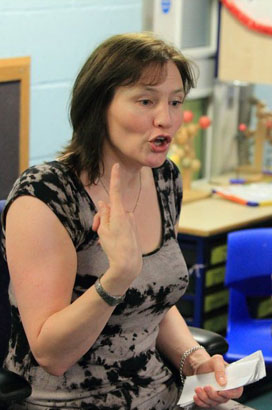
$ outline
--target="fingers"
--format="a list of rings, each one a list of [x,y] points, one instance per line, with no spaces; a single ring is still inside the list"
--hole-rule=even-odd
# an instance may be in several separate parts
[[[232,399],[231,395],[227,395],[223,396],[218,392],[214,390],[211,386],[206,386],[203,388],[199,387],[195,389],[196,395],[194,396],[194,400],[197,405],[201,407],[208,408],[219,405],[219,404],[226,403],[231,397]]]
[[[214,405],[215,405],[219,403],[217,402],[209,396],[209,390],[208,392],[203,388],[199,387],[195,389],[196,396],[195,394],[194,398],[195,404],[196,404],[200,407],[208,408]],[[223,397],[222,400],[224,400]]]
[[[99,227],[100,225],[104,226],[109,224],[110,220],[110,207],[102,201],[98,201],[98,213],[100,221]]]
[[[92,229],[93,231],[97,231],[99,227],[100,223],[100,216],[98,212],[97,215],[96,213],[93,220]]]
[[[226,385],[227,381],[225,371],[225,362],[222,356],[220,355],[215,355],[211,358],[214,360],[214,371],[216,380],[219,385],[222,386]]]
[[[98,211],[93,220],[92,229],[97,232],[101,224],[109,224],[110,220],[110,211],[111,209],[123,211],[122,200],[121,190],[120,177],[120,167],[118,163],[113,165],[111,173],[110,186],[109,191],[110,205],[105,204],[103,201],[98,201]]]
[[[198,406],[206,408],[210,408],[212,406],[216,406],[220,404],[225,403],[230,400],[233,399],[237,399],[241,396],[243,392],[243,388],[242,387],[234,389],[231,389],[223,391],[216,391],[210,386],[205,386],[204,388],[198,387],[195,390],[196,395],[194,397],[194,401]]]
[[[94,231],[98,231],[99,227],[103,224],[103,227],[104,225],[109,223],[110,213],[110,206],[106,204],[102,201],[98,201],[98,211],[95,215],[93,220],[92,229]]]
[[[205,408],[209,408],[210,406],[211,405],[205,402],[205,401],[201,399],[201,393],[199,390],[195,392],[198,394],[194,396],[194,403],[199,407]]]
[[[243,387],[238,387],[240,388],[231,389],[223,391],[218,392],[219,395],[224,398],[228,400],[231,399],[236,399],[240,397],[243,393]]]
[[[114,164],[111,171],[111,175],[109,193],[111,208],[113,212],[124,212],[122,200],[121,188],[120,171],[120,166],[118,163]]]

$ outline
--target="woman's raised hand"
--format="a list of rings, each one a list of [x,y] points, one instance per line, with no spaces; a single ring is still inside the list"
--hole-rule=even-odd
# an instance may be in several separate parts
[[[108,258],[110,266],[115,272],[121,275],[126,275],[127,279],[133,280],[140,274],[142,267],[142,252],[139,242],[135,220],[133,213],[126,212],[124,208],[121,191],[120,170],[119,164],[114,164],[112,168],[111,175],[109,195],[110,203],[108,204],[102,201],[98,201],[98,212],[95,216],[93,223],[93,230],[97,231],[101,245]]]

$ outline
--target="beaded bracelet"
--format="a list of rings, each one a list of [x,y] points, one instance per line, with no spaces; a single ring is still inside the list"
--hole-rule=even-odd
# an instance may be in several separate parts
[[[185,376],[183,374],[183,369],[185,362],[186,358],[191,354],[197,350],[201,349],[205,349],[204,346],[200,345],[196,346],[195,346],[189,349],[184,352],[181,358],[179,369],[180,377],[182,385],[184,385],[185,380]]]

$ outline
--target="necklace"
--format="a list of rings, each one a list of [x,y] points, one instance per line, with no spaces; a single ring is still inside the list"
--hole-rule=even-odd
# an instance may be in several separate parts
[[[141,173],[139,173],[139,189],[136,200],[135,204],[132,210],[130,211],[126,211],[129,212],[134,213],[135,209],[136,210],[139,200],[142,188]],[[99,180],[101,184],[101,185],[108,196],[109,196],[109,191],[106,187],[102,180],[102,178],[99,179],[101,180]]]

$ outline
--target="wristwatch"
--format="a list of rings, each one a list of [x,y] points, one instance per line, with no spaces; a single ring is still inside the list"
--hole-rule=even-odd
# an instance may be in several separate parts
[[[111,295],[105,291],[105,290],[102,286],[99,278],[98,278],[95,283],[95,288],[100,297],[110,306],[115,306],[118,304],[119,304],[124,301],[125,297],[125,294],[121,296],[115,296]]]

